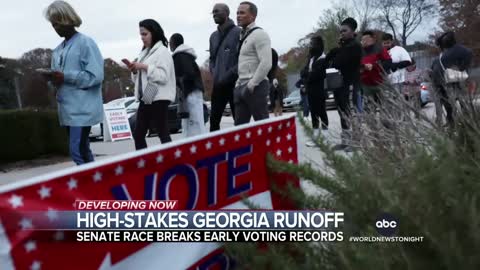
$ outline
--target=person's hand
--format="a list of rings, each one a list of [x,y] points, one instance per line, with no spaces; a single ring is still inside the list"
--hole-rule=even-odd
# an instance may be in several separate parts
[[[58,87],[62,85],[64,82],[64,74],[62,72],[56,71],[52,73],[50,79],[54,85]]]
[[[247,85],[247,89],[251,92],[249,93],[253,93],[253,92],[255,88],[255,86],[251,80],[250,80]]]
[[[134,73],[134,74],[140,70],[147,70],[148,68],[148,66],[144,64],[136,62],[132,62],[128,68],[130,71]]]
[[[371,71],[373,68],[373,64],[365,64],[364,66],[367,71]]]
[[[41,73],[40,75],[47,81],[52,81],[53,77],[53,72],[51,73]]]

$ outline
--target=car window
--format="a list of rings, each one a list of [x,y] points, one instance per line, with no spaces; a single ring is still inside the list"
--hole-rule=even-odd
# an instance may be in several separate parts
[[[128,108],[134,101],[135,103],[135,99],[130,99],[132,100],[127,100],[125,103],[125,108]]]
[[[136,110],[138,109],[140,103],[138,101],[132,100],[135,102],[133,102],[127,107],[127,111]]]
[[[291,93],[290,93],[288,97],[291,98],[295,98],[300,97],[300,91],[295,91]]]
[[[124,100],[123,97],[122,99],[118,99],[108,102],[107,104],[111,106],[119,106],[123,104]]]

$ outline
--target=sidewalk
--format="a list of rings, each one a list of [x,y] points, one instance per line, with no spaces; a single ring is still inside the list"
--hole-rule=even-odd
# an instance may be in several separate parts
[[[0,172],[0,185],[31,178],[40,175],[45,174],[75,166],[76,165],[67,158],[63,161],[58,161],[51,165],[43,165],[26,168],[25,167],[17,169],[4,173]],[[96,160],[101,160],[113,157],[117,155],[127,153],[135,150],[133,140],[126,140],[128,141],[110,142],[106,142],[100,141],[91,143],[91,148],[95,155]],[[307,162],[311,163],[315,166],[320,166],[323,164],[320,151],[314,148],[309,148],[305,146],[306,136],[299,122],[297,120],[297,138],[299,157],[300,162]],[[329,111],[328,113],[332,120],[332,130],[340,129],[334,125],[338,122],[338,113],[335,111]],[[233,126],[233,119],[230,117],[224,117],[222,120],[222,130]],[[156,136],[151,138],[147,138],[147,142],[149,146],[158,145],[160,142]],[[183,134],[173,134],[172,137],[173,141],[183,138]],[[295,113],[288,113],[287,115],[292,115]]]

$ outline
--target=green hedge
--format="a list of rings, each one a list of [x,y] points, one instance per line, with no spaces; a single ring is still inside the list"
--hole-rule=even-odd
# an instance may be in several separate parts
[[[22,111],[0,111],[0,164],[24,160],[29,160],[37,158],[41,156],[50,155],[68,155],[68,142],[66,130],[59,125],[58,117],[56,111],[40,111],[24,110]]]

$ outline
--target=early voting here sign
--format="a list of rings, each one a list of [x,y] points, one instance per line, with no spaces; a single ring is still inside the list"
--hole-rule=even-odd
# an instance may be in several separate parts
[[[272,191],[272,180],[279,189],[288,185],[299,186],[298,179],[286,174],[273,174],[268,171],[266,160],[269,153],[279,160],[292,163],[298,163],[295,117],[291,116],[272,119],[155,147],[104,160],[0,187],[0,270],[35,269],[83,270],[96,269],[140,269],[147,270],[170,269],[229,269],[229,263],[218,242],[180,242],[176,243],[138,242],[123,243],[117,242],[82,242],[68,241],[68,231],[45,232],[39,229],[41,224],[29,216],[30,212],[40,213],[44,222],[55,224],[63,218],[62,212],[75,210],[76,201],[110,200],[115,201],[175,201],[174,211],[248,210],[244,202],[245,198],[262,209],[278,209],[287,210],[292,207],[285,198]]]
[[[104,106],[104,117],[105,115],[104,124],[104,141],[110,141],[114,142],[116,141],[132,139],[132,134],[129,122],[127,113],[125,108],[122,104],[122,106]]]

